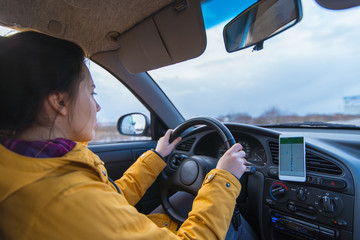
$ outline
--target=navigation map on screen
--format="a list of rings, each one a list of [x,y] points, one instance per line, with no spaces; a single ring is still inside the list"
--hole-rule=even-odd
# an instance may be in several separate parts
[[[305,159],[304,154],[304,137],[289,137],[287,138],[280,138],[280,174],[282,175],[303,177],[305,173],[304,168],[304,163]]]

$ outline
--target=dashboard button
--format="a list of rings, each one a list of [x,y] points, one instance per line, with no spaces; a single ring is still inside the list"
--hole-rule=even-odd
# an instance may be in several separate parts
[[[326,212],[330,213],[334,213],[336,209],[336,205],[334,199],[328,196],[323,196],[320,200],[320,204],[322,208],[322,210],[324,210]]]
[[[295,212],[297,209],[295,205],[289,204],[287,207],[289,211]]]
[[[346,182],[342,180],[335,179],[323,178],[322,181],[322,185],[328,187],[340,189],[342,189],[346,187]]]
[[[296,195],[299,200],[304,201],[305,201],[307,197],[306,193],[307,194],[305,190],[304,189],[300,189],[298,190]]]
[[[346,221],[342,220],[334,220],[333,223],[338,226],[345,227],[348,225]]]
[[[307,182],[313,184],[321,185],[322,183],[322,178],[320,177],[312,176],[308,176],[307,178]]]
[[[272,199],[268,199],[268,198],[264,201],[267,201],[265,202],[271,206],[274,206],[275,204],[275,203]]]
[[[281,197],[285,196],[286,190],[286,188],[285,187],[281,185],[276,185],[278,186],[274,186],[271,190],[272,196],[276,198],[277,199],[281,198]]]
[[[273,178],[278,178],[278,169],[274,168],[270,168],[268,171],[268,175]]]

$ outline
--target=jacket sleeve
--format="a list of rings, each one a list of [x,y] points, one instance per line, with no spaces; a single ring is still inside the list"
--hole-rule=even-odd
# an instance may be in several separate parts
[[[224,239],[227,232],[235,203],[235,200],[240,190],[240,184],[236,178],[229,173],[222,170],[212,170],[208,175],[194,202],[192,211],[189,213],[189,217],[182,225],[176,234],[165,228],[160,228],[150,220],[147,216],[137,212],[137,210],[127,202],[123,195],[117,193],[108,185],[101,182],[91,181],[76,184],[62,192],[51,201],[40,211],[34,217],[33,221],[29,222],[30,229],[24,234],[24,238],[29,239],[123,239],[135,240],[146,239]]]
[[[164,168],[166,164],[161,157],[154,152],[150,150],[141,155],[133,165],[126,171],[122,177],[115,182],[118,186],[124,196],[130,204],[134,206],[141,198],[144,194],[147,189],[153,184],[157,177]]]
[[[208,173],[198,194],[193,203],[193,206],[187,219],[178,230],[177,235],[183,239],[225,239],[227,231],[229,227],[236,201],[236,199],[240,192],[241,188],[240,182],[230,173],[224,170],[214,169]]]

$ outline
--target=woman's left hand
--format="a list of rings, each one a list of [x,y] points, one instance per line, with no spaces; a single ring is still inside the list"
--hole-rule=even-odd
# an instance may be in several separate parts
[[[168,129],[164,136],[159,139],[156,147],[155,150],[157,152],[162,156],[165,157],[169,155],[176,145],[177,144],[181,141],[181,137],[176,138],[172,143],[169,143],[169,140],[171,135],[173,131],[172,129]]]

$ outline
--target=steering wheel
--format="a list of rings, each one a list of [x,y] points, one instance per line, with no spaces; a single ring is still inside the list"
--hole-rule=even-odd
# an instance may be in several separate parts
[[[180,159],[181,163],[177,166],[174,167],[174,164],[170,158],[169,159],[168,165],[162,173],[160,180],[161,190],[160,192],[162,205],[166,212],[177,221],[182,222],[187,219],[177,212],[171,205],[169,199],[169,195],[175,191],[181,191],[189,193],[196,197],[198,191],[202,185],[204,179],[206,175],[211,169],[215,168],[218,160],[211,157],[192,155],[185,159]],[[216,119],[205,117],[199,117],[187,120],[175,128],[170,138],[170,142],[171,142],[182,134],[187,129],[195,125],[205,125],[216,131],[222,139],[227,149],[228,149],[235,144],[235,140],[228,128],[222,123]]]

